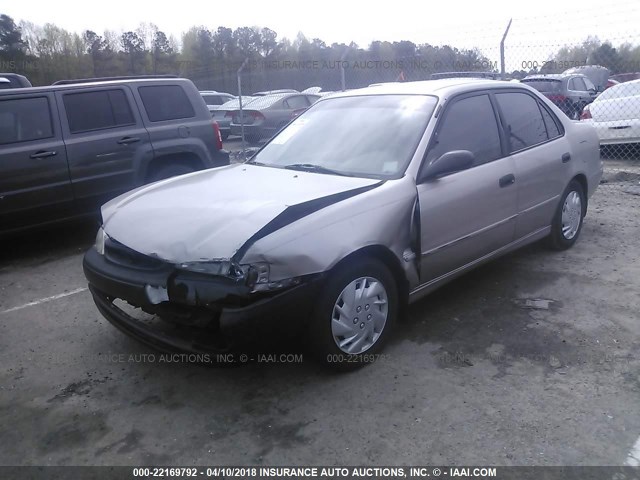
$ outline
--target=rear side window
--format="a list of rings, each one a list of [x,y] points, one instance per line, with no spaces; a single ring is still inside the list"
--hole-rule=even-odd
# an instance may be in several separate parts
[[[177,85],[160,85],[158,86],[149,86],[139,87],[138,90],[150,121],[154,122],[195,117],[195,113],[189,99],[183,89]]]
[[[548,140],[545,124],[537,100],[526,93],[500,93],[496,94],[497,101],[503,116],[512,151],[518,151],[543,142]]]
[[[45,97],[36,97],[34,98],[26,98],[6,100],[0,101],[0,144],[6,144],[38,140],[53,137],[53,130],[48,99]]]
[[[464,98],[457,101],[447,109],[443,121],[436,134],[435,143],[428,154],[427,161],[431,161],[450,151],[457,150],[469,150],[475,155],[475,165],[489,162],[502,156],[497,120],[489,98],[487,94]]]
[[[65,94],[63,98],[64,104],[71,133],[76,133],[122,126],[130,125],[135,123],[126,95],[122,89],[96,91]]]
[[[538,104],[541,111],[547,132],[548,138],[551,139],[558,137],[563,133],[559,125],[559,121],[549,112],[545,106]]]

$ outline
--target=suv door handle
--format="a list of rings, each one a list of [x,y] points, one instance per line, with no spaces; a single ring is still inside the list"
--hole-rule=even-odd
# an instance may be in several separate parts
[[[37,151],[37,152],[30,155],[31,160],[32,159],[37,159],[49,157],[57,155],[57,151]]]
[[[499,186],[502,188],[506,187],[515,183],[515,177],[513,174],[509,174],[504,176],[499,179]]]
[[[126,136],[128,137],[124,137],[117,141],[117,143],[122,145],[126,145],[140,141],[140,138],[136,137],[130,137]]]
[[[561,158],[562,162],[562,163],[566,163],[570,161],[571,160],[571,156],[570,153],[566,152],[568,153],[564,153]]]

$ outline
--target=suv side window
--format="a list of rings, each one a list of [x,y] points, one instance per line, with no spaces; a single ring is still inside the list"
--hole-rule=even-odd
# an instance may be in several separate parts
[[[294,96],[285,100],[285,105],[287,108],[296,110],[297,109],[307,108],[309,105],[305,96]]]
[[[577,91],[586,91],[587,89],[585,83],[582,78],[578,77],[575,77],[570,79],[569,88],[570,90]]]
[[[195,117],[195,112],[188,97],[180,85],[159,85],[157,86],[143,86],[138,88],[138,90],[148,117],[151,122],[179,119]]]
[[[25,98],[5,100],[0,101],[0,144],[6,144],[38,140],[53,137],[53,129],[48,99],[45,97],[33,97],[31,98]]]
[[[125,92],[120,89],[105,90],[64,94],[63,99],[70,131],[72,133],[77,133],[95,130],[111,128],[135,124],[133,116]]]
[[[536,99],[525,93],[509,92],[511,93],[497,93],[496,98],[501,111],[510,143],[512,152],[518,151],[543,142],[548,140],[545,124]]]
[[[457,150],[469,150],[475,155],[475,165],[489,162],[497,159],[502,156],[501,146],[497,121],[491,102],[487,93],[458,100],[446,109],[444,116],[435,136],[435,142],[432,146],[427,156],[427,163],[450,151]]]

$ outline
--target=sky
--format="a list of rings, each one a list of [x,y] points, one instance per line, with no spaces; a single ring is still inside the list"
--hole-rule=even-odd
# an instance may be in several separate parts
[[[235,28],[241,26],[269,27],[277,32],[279,37],[293,39],[300,31],[309,39],[318,37],[328,44],[353,42],[366,48],[372,40],[409,40],[415,43],[448,44],[463,48],[479,47],[489,58],[497,58],[499,42],[510,18],[514,20],[506,43],[507,48],[537,47],[541,54],[569,43],[579,43],[590,35],[598,35],[602,40],[611,39],[614,46],[627,41],[640,45],[640,0],[582,0],[578,2],[551,0],[538,0],[534,2],[485,0],[478,2],[452,0],[436,2],[399,0],[388,1],[330,0],[315,2],[278,1],[270,4],[263,0],[243,0],[239,2],[189,1],[176,8],[174,2],[141,3],[129,0],[109,0],[98,10],[88,8],[101,3],[74,0],[31,0],[27,2],[6,2],[0,11],[18,20],[27,20],[41,25],[50,22],[71,31],[81,32],[87,29],[102,33],[105,29],[119,31],[133,30],[142,22],[153,22],[163,31],[180,39],[182,33],[194,25],[203,25],[212,30],[220,26]]]

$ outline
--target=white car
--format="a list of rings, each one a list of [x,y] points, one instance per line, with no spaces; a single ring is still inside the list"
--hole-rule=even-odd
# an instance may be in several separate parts
[[[601,145],[608,145],[632,143],[640,142],[640,80],[635,80],[613,86],[604,91],[595,101],[585,107],[581,116],[581,120],[592,124],[597,130]]]

